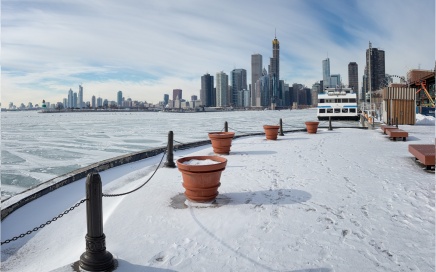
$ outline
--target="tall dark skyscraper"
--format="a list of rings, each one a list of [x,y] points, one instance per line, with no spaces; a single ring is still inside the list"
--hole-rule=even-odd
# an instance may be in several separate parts
[[[164,102],[164,106],[166,106],[169,102],[169,95],[168,94],[164,94],[164,99],[163,97]]]
[[[366,49],[366,65],[365,69],[366,81],[364,84],[365,93],[370,91],[370,90],[374,91],[378,90],[382,88],[385,80],[385,50],[380,50],[376,48],[372,48],[370,42],[370,49]]]
[[[178,98],[180,100],[182,100],[182,90],[180,89],[173,89],[173,101],[174,101]]]
[[[214,77],[207,73],[201,77],[201,83],[200,98],[202,105],[208,107],[215,106],[215,96],[216,98],[214,87]]]
[[[256,87],[255,85],[257,81],[262,75],[262,55],[258,54],[253,54],[251,57],[251,106],[261,106],[256,104],[257,102],[256,91]]]
[[[350,62],[348,66],[348,84],[349,88],[353,89],[355,93],[358,93],[358,64],[355,62]]]
[[[275,37],[273,41],[272,42],[273,56],[270,60],[269,72],[270,80],[270,88],[272,103],[276,103],[276,101],[275,101],[279,96],[280,92],[279,88],[280,72],[280,57],[279,46],[279,42],[276,37]]]
[[[243,90],[247,90],[247,78],[246,74],[247,74],[245,69],[233,69],[231,73],[231,89],[232,87],[231,96],[231,101],[230,101],[232,106],[237,107],[242,105],[242,101],[238,101],[238,93]]]

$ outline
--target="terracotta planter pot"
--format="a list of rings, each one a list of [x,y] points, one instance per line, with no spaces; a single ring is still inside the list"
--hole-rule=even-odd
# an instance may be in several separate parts
[[[212,144],[213,150],[216,154],[227,154],[227,156],[230,152],[231,144],[235,133],[233,132],[210,132],[212,133],[208,133],[208,135],[210,139]]]
[[[277,140],[278,133],[280,126],[276,125],[265,125],[263,126],[265,133],[267,141],[268,140]]]
[[[317,127],[318,129],[319,122],[315,121],[307,121],[309,122],[305,122],[306,128],[308,133],[313,134],[315,134],[317,131]]]
[[[190,200],[196,202],[209,202],[214,200],[218,194],[218,188],[221,184],[220,182],[221,172],[226,168],[227,159],[217,156],[192,156],[179,159],[176,162],[179,170],[182,174],[183,186],[185,189],[185,196]],[[184,164],[184,162],[192,160],[211,160],[218,163],[212,164],[194,165]]]

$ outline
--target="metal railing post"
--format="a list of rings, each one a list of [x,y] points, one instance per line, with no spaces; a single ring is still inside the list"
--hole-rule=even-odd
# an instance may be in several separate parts
[[[398,117],[395,117],[395,124],[398,129]]]
[[[283,131],[282,117],[281,119],[280,117],[280,131],[279,136],[284,136]]]
[[[331,117],[330,115],[329,118],[329,126],[328,130],[333,130],[332,126]]]
[[[86,251],[81,255],[79,264],[81,268],[87,271],[104,271],[114,269],[115,263],[112,254],[106,250],[105,236],[103,232],[103,223],[102,200],[102,184],[100,176],[98,173],[91,173],[87,175],[86,186],[87,205],[86,209],[87,219],[87,235],[85,236],[86,242]]]
[[[224,132],[228,132],[228,123],[229,122],[225,121],[224,126]]]
[[[168,135],[168,139],[167,156],[167,160],[164,164],[165,167],[170,168],[175,168],[176,166],[174,162],[173,145],[173,131],[169,131]]]

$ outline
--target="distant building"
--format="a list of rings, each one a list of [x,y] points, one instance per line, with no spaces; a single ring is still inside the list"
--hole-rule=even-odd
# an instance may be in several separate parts
[[[340,74],[334,74],[330,76],[330,87],[333,88],[340,88],[342,86]]]
[[[279,82],[280,78],[280,48],[278,38],[277,40],[276,36],[272,42],[273,56],[274,57],[270,58],[269,73],[270,85],[271,103],[275,104],[277,99],[280,98],[280,92],[281,94]]]
[[[312,85],[312,90],[311,94],[312,98],[312,106],[317,106],[318,102],[318,94],[322,92],[321,84],[318,82],[317,82]]]
[[[78,108],[82,108],[84,107],[83,94],[83,86],[81,85],[79,85],[79,89],[78,98],[77,106]]]
[[[263,66],[262,61],[262,55],[260,54],[253,54],[251,57],[251,105],[252,107],[261,105],[257,105],[257,100],[261,100],[256,98],[256,83],[258,79],[262,76],[262,70]]]
[[[90,104],[91,108],[95,109],[96,107],[96,98],[93,94],[91,101],[91,106]]]
[[[181,100],[183,99],[182,94],[182,89],[173,89],[173,101],[175,101],[178,96],[178,99]]]
[[[117,93],[117,103],[118,107],[122,107],[123,103],[123,94],[121,90],[120,89]]]
[[[359,90],[358,85],[358,66],[356,62],[350,62],[348,65],[348,87],[352,89],[355,93],[358,93]]]
[[[207,107],[211,107],[215,106],[215,98],[216,96],[214,88],[214,77],[207,73],[201,77],[201,83],[200,98],[202,105]]]
[[[164,99],[163,97],[164,105],[164,106],[168,105],[169,101],[169,94],[164,94]]]
[[[102,107],[103,105],[103,99],[100,97],[98,97],[97,100],[97,107]]]
[[[263,71],[262,75],[256,82],[256,105],[263,107],[269,107],[270,101],[270,86],[269,88],[270,81],[269,76],[266,70],[264,68]]]
[[[331,86],[330,83],[330,62],[329,58],[326,58],[326,59],[322,61],[322,65],[323,79],[323,89],[329,88]]]
[[[68,92],[68,104],[67,106],[68,108],[72,108],[76,107],[74,105],[74,95],[72,90],[70,87],[70,90]]]
[[[243,101],[238,101],[238,95],[239,91],[248,89],[247,88],[247,77],[246,70],[244,69],[233,69],[231,73],[231,83],[232,89],[231,94],[231,98],[230,102],[232,106],[240,107],[243,106]]]
[[[216,74],[216,106],[219,107],[224,107],[228,106],[228,101],[229,101],[227,96],[228,88],[228,75],[222,71]]]
[[[78,106],[78,96],[76,92],[74,92],[73,95],[73,107],[71,108],[77,108]]]
[[[372,48],[370,42],[370,48],[366,50],[366,65],[365,70],[366,80],[364,83],[364,92],[366,93],[370,91],[375,91],[379,90],[384,87],[385,77],[385,50],[380,50],[376,48]]]
[[[197,95],[192,95],[191,97],[191,101],[197,101],[198,99]]]

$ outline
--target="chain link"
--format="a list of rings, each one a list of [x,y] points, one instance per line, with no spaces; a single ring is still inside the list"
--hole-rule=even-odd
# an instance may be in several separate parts
[[[229,127],[228,128],[233,130],[239,133],[245,134],[249,134],[254,132],[247,132],[239,131],[233,128]]]
[[[114,194],[104,194],[101,196],[106,197],[114,197],[123,196],[134,192],[138,190],[148,183],[152,178],[155,174],[159,168],[164,158],[167,151],[167,149],[165,149],[163,153],[162,157],[159,163],[156,168],[152,174],[143,184],[136,188],[130,191],[124,193]]]
[[[33,228],[33,229],[7,240],[1,242],[1,245],[11,243],[9,242],[15,241],[41,229],[48,225],[52,224],[51,223],[56,221],[61,218],[65,215],[72,211],[86,201],[88,200],[86,199],[84,199],[77,203],[73,206],[66,210],[62,213],[50,220],[45,223],[42,224],[38,227]]]
[[[174,140],[173,141],[180,144],[184,144],[184,143]]]

